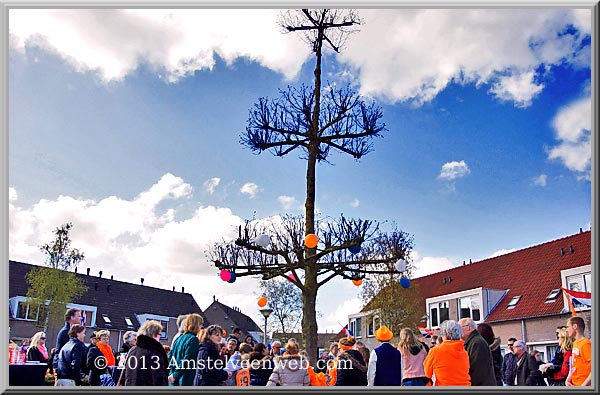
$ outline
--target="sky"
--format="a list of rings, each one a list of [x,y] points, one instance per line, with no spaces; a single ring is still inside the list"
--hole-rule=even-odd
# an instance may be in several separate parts
[[[258,280],[244,276],[232,284],[223,282],[205,254],[212,244],[236,235],[236,226],[246,219],[304,214],[306,162],[295,151],[280,159],[266,152],[257,156],[239,143],[250,110],[260,97],[276,98],[288,85],[312,84],[315,57],[299,36],[279,31],[276,9],[197,9],[189,10],[147,9],[10,9],[9,14],[9,259],[40,265],[45,261],[37,246],[52,240],[54,228],[73,221],[72,245],[83,250],[87,259],[79,267],[120,280],[167,289],[185,287],[204,310],[216,295],[220,302],[236,307],[262,325],[257,303]],[[321,216],[363,218],[395,225],[415,238],[410,260],[418,277],[560,238],[591,228],[591,11],[587,9],[394,9],[360,9],[364,22],[339,55],[328,51],[323,60],[323,82],[339,86],[347,85],[382,107],[386,131],[373,142],[374,151],[357,161],[337,151],[317,167],[316,206]],[[359,289],[347,280],[333,280],[320,289],[317,301],[319,331],[339,331],[349,315],[361,311]]]

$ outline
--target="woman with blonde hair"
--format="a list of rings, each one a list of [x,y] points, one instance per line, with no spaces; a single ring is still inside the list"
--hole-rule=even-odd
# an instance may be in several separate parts
[[[46,334],[42,331],[35,334],[31,339],[30,345],[27,349],[27,361],[38,361],[41,363],[47,363],[49,359],[48,352],[45,346]]]
[[[400,331],[399,340],[397,347],[401,354],[402,362],[402,386],[425,386],[429,380],[425,374],[424,367],[424,362],[428,352],[425,345],[417,339],[413,331],[409,328],[405,328]]]
[[[555,365],[551,363],[540,366],[540,369],[549,380],[551,386],[565,386],[565,381],[571,368],[570,363],[574,339],[568,336],[566,328],[561,328],[558,332],[559,347],[561,347],[563,354],[563,361],[561,365]]]
[[[310,380],[306,364],[299,352],[298,343],[290,339],[286,345],[286,354],[274,358],[274,369],[266,386],[273,386],[277,385],[286,386],[310,386]]]
[[[194,381],[195,373],[195,361],[198,353],[198,349],[200,341],[198,336],[201,331],[203,323],[203,317],[196,313],[190,313],[184,321],[183,332],[174,342],[168,355],[170,369],[168,378],[169,386],[192,386]]]

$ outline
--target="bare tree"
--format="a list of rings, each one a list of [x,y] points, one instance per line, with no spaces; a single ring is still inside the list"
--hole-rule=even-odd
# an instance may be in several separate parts
[[[372,139],[385,130],[385,125],[379,122],[383,115],[381,108],[372,103],[368,103],[350,87],[340,88],[332,84],[323,89],[321,79],[321,64],[324,48],[339,53],[350,34],[354,33],[362,22],[354,10],[303,9],[287,11],[281,15],[279,23],[285,32],[299,32],[312,49],[316,60],[313,86],[288,87],[277,100],[261,98],[250,111],[246,129],[240,138],[241,144],[258,153],[268,151],[277,156],[284,156],[298,148],[307,161],[305,214],[304,218],[287,216],[269,225],[248,221],[233,245],[223,242],[212,249],[209,256],[217,268],[235,271],[237,276],[259,275],[266,280],[292,272],[293,283],[302,291],[303,312],[302,329],[310,359],[317,360],[316,296],[319,288],[334,277],[359,278],[369,273],[380,273],[380,269],[371,269],[370,265],[392,262],[407,256],[412,246],[412,239],[405,233],[394,228],[390,234],[382,232],[377,221],[347,219],[342,215],[339,219],[315,220],[316,162],[326,161],[331,149],[360,158],[372,150]],[[317,248],[305,248],[303,241],[307,234],[317,234],[321,242]],[[265,248],[252,242],[260,234],[270,234],[271,244]],[[361,252],[354,254],[347,250],[359,247]]]
[[[261,281],[260,286],[261,294],[267,298],[269,306],[272,310],[271,315],[272,319],[269,326],[272,332],[289,333],[296,332],[301,321],[302,315],[302,297],[299,288],[290,282],[277,279],[273,279],[268,281]]]

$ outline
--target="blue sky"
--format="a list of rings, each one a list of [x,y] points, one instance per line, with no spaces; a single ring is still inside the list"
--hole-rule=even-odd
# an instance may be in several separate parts
[[[256,281],[245,277],[230,285],[222,282],[203,256],[208,244],[231,235],[232,227],[245,218],[303,213],[306,165],[295,152],[281,159],[266,153],[255,155],[238,143],[250,109],[260,96],[274,97],[289,84],[312,83],[313,58],[298,36],[281,34],[275,24],[276,10],[196,10],[190,13],[170,10],[11,10],[9,60],[9,258],[41,265],[43,259],[36,246],[50,240],[52,229],[69,220],[74,222],[73,241],[87,253],[85,266],[120,279],[158,287],[185,286],[204,309],[215,295],[261,322],[254,296]],[[366,22],[340,55],[324,58],[324,81],[351,86],[382,106],[387,130],[374,144],[374,151],[358,161],[336,152],[317,168],[317,209],[325,216],[344,216],[394,221],[414,238],[413,262],[418,277],[461,264],[573,234],[591,226],[591,184],[590,11],[562,9],[500,10],[364,10],[359,11]],[[322,287],[318,302],[320,330],[337,330],[347,315],[361,310],[356,286],[340,280]]]

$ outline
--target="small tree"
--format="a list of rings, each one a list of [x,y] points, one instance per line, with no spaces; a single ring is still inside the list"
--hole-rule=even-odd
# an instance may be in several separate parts
[[[399,334],[400,330],[406,327],[415,330],[415,323],[419,322],[422,312],[420,308],[419,293],[418,287],[414,285],[404,289],[400,284],[401,274],[391,272],[393,264],[381,264],[382,271],[388,269],[389,273],[377,275],[368,275],[363,281],[360,293],[360,296],[365,306],[363,310],[370,312],[369,319],[376,315],[379,319],[380,324],[388,326],[395,335]],[[405,276],[410,277],[410,269],[406,272]]]
[[[43,327],[45,332],[50,325],[60,324],[67,304],[85,293],[88,289],[84,282],[73,273],[67,270],[74,269],[84,258],[84,253],[75,248],[70,248],[71,242],[69,233],[72,228],[72,223],[65,223],[54,231],[55,237],[54,241],[40,246],[40,250],[47,255],[46,267],[35,267],[26,275],[26,279],[30,286],[27,293],[27,303],[40,306],[38,317],[38,322],[41,317],[44,321]]]
[[[294,285],[290,282],[284,280],[275,279],[267,281],[260,282],[260,294],[267,298],[269,307],[273,310],[271,314],[272,319],[269,325],[269,329],[274,332],[278,332],[286,334],[296,332],[299,328],[300,321],[302,317],[302,295],[299,288]]]

